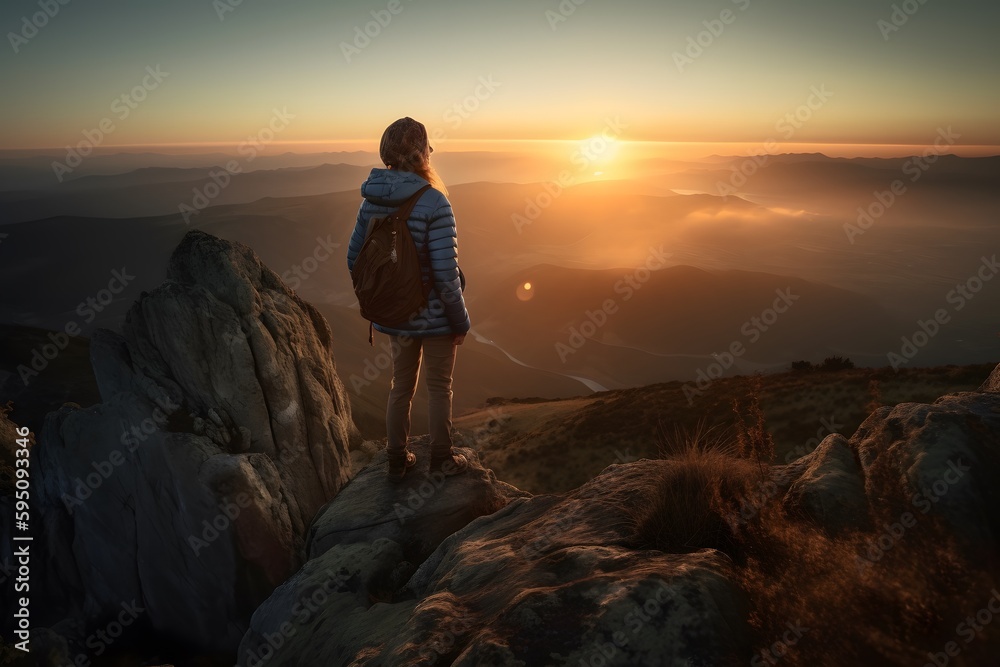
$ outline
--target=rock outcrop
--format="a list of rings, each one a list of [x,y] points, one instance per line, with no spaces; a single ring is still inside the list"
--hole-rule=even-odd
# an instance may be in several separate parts
[[[797,511],[834,534],[851,529],[870,527],[870,509],[860,466],[848,440],[840,434],[831,434],[824,439],[809,456],[802,459],[796,464],[788,467],[788,471],[794,474],[783,497],[784,505],[793,511]]]
[[[866,494],[884,505],[942,519],[951,533],[967,547],[985,553],[997,554],[1000,543],[1000,392],[967,392],[943,396],[931,404],[907,403],[880,408],[861,425],[850,440],[864,472]]]
[[[611,466],[599,477],[568,495],[531,497],[499,481],[480,464],[472,449],[462,450],[474,462],[469,473],[435,483],[419,465],[399,487],[386,482],[384,457],[377,458],[319,514],[311,534],[310,553],[315,556],[256,612],[237,656],[242,667],[318,664],[357,665],[503,665],[582,664],[673,664],[736,665],[749,650],[742,593],[727,579],[728,558],[712,550],[681,556],[631,547],[626,508],[642,502],[649,469],[664,462]],[[479,518],[470,521],[464,502],[474,500]],[[416,445],[417,458],[426,458],[426,448]]]
[[[864,529],[871,526],[875,507],[881,516],[896,517],[905,512],[939,518],[964,547],[982,554],[1000,556],[1000,394],[985,383],[980,391],[946,395],[930,404],[904,403],[875,410],[849,439],[837,434],[828,435],[811,454],[789,465],[776,469],[775,479],[782,492],[785,507],[807,517],[834,534],[846,529]],[[1000,365],[991,377],[1000,377]]]
[[[337,497],[319,512],[309,531],[307,558],[315,558],[333,546],[388,539],[399,545],[411,562],[422,563],[443,540],[478,517],[489,514],[503,507],[512,498],[531,495],[497,479],[491,470],[476,466],[468,473],[447,480],[441,472],[431,472],[425,469],[430,449],[427,435],[410,439],[409,448],[421,452],[420,466],[409,474],[405,494],[385,482],[386,453],[384,449],[378,451],[370,464],[360,471]],[[472,450],[463,450],[474,461],[479,459]]]
[[[197,651],[232,653],[243,635],[253,609],[302,565],[305,532],[317,510],[342,488],[350,476],[349,445],[358,438],[344,389],[335,371],[330,327],[315,308],[301,299],[247,247],[192,230],[172,254],[165,284],[143,293],[128,313],[121,335],[102,329],[92,339],[91,358],[103,402],[86,410],[70,404],[48,415],[39,445],[33,449],[32,470],[47,580],[47,622],[72,637],[71,623],[56,623],[63,616],[100,624],[129,604],[141,609],[139,623],[157,635]]]
[[[317,664],[370,665],[745,665],[755,656],[749,604],[735,574],[736,563],[720,550],[704,549],[675,553],[636,546],[633,509],[649,503],[651,486],[666,478],[660,473],[673,462],[643,460],[609,467],[592,481],[570,493],[532,497],[495,480],[470,450],[464,450],[474,462],[470,474],[433,484],[419,466],[399,488],[385,482],[385,456],[377,457],[319,513],[310,532],[309,561],[256,611],[237,655],[241,667]],[[983,391],[946,396],[929,405],[911,403],[876,410],[852,438],[830,434],[813,452],[789,465],[771,467],[764,500],[782,506],[790,519],[811,522],[832,536],[876,530],[876,520],[908,510],[933,514],[950,526],[962,546],[995,561],[1000,554],[1000,478],[1000,394]]]

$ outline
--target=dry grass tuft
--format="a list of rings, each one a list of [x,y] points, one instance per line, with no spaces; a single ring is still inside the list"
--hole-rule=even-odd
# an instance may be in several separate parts
[[[681,554],[704,548],[717,549],[733,558],[738,582],[748,596],[751,610],[749,622],[755,633],[755,664],[810,665],[921,665],[956,637],[956,624],[985,605],[995,584],[987,575],[988,568],[967,558],[932,515],[923,515],[887,549],[872,549],[880,540],[886,545],[886,526],[899,521],[898,508],[883,508],[875,533],[857,532],[832,538],[817,526],[790,516],[782,509],[779,489],[770,482],[771,466],[763,462],[759,445],[748,448],[738,433],[722,433],[701,427],[686,435],[677,431],[659,446],[665,461],[650,485],[647,502],[631,511],[630,521],[637,546]],[[1000,617],[995,627],[986,627],[975,643],[963,645],[964,655],[950,665],[973,665],[996,649],[1000,628]],[[781,647],[780,659],[768,648],[792,636],[794,641]],[[790,625],[806,629],[800,637],[788,633]]]
[[[666,437],[659,446],[665,460],[660,473],[652,482],[645,505],[630,510],[630,520],[633,526],[637,547],[657,549],[674,553],[687,553],[706,548],[718,549],[738,561],[743,558],[734,530],[727,518],[733,505],[738,503],[759,476],[759,471],[751,462],[734,456],[732,445],[717,431],[701,431],[693,436]]]

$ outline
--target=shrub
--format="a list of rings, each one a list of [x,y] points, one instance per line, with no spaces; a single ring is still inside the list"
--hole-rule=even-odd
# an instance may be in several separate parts
[[[825,358],[819,368],[824,371],[834,371],[845,370],[854,368],[854,363],[848,358],[837,356],[832,356]]]

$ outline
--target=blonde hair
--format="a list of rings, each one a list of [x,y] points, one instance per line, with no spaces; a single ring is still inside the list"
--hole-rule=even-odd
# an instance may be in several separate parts
[[[381,159],[387,168],[411,172],[417,174],[441,192],[447,195],[448,191],[440,177],[430,163],[430,155],[432,151],[425,126],[421,123],[409,117],[404,117],[390,124],[382,135],[379,152]]]

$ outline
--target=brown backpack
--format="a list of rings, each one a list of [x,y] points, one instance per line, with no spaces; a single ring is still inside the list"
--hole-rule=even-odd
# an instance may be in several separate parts
[[[365,240],[351,271],[352,280],[362,315],[372,323],[395,328],[408,322],[411,317],[426,308],[431,286],[430,281],[424,282],[418,251],[408,227],[407,222],[418,199],[431,185],[425,185],[394,211],[382,216],[373,216],[369,222]],[[373,344],[373,331],[370,325],[369,342]]]

